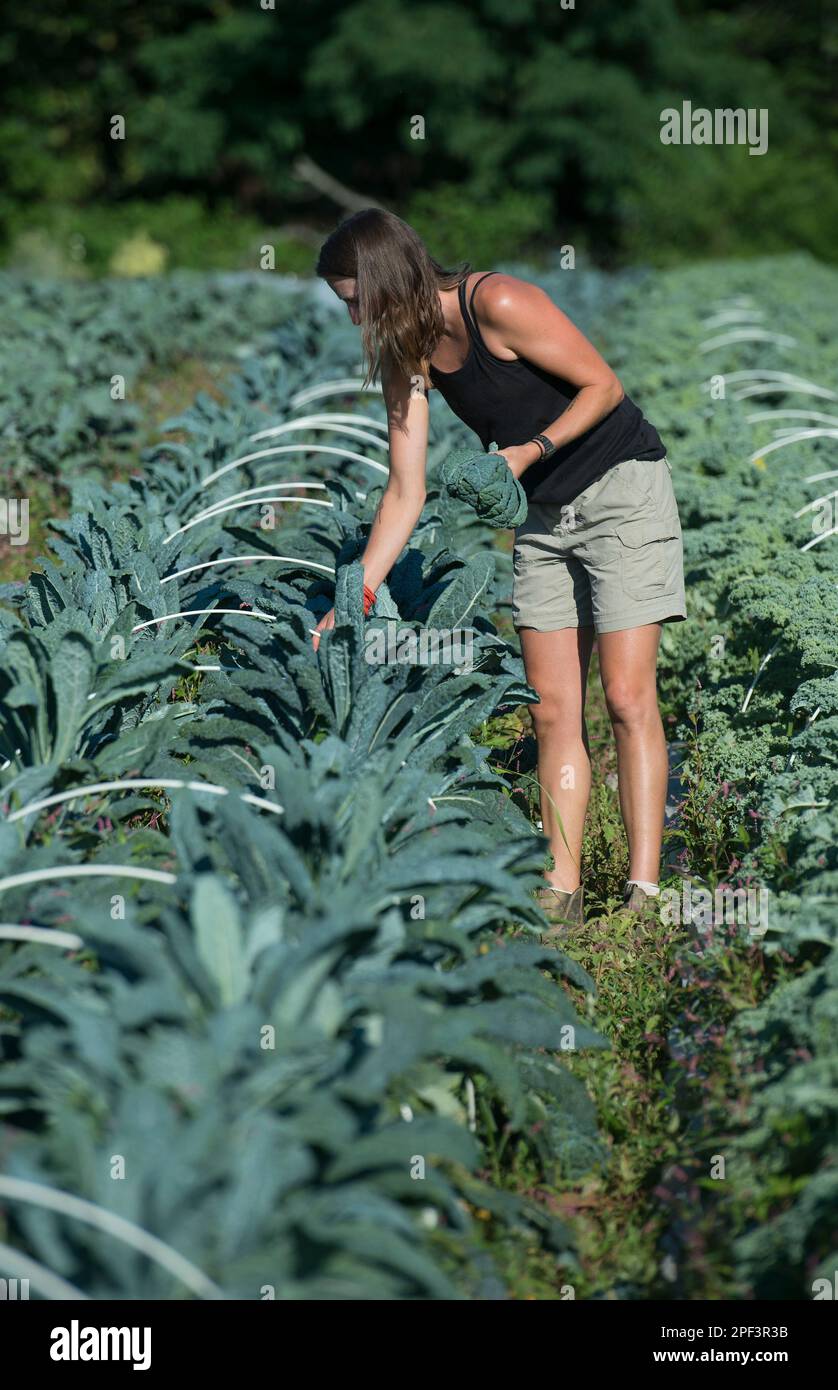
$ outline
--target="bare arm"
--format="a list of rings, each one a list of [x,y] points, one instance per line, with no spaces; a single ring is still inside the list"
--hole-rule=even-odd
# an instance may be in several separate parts
[[[478,291],[481,321],[488,347],[499,356],[521,357],[576,386],[577,394],[562,414],[541,431],[559,448],[580,436],[595,425],[620,403],[625,393],[616,375],[589,341],[540,288],[511,276],[492,276]],[[542,456],[538,445],[522,441],[510,441],[510,447],[502,449],[517,477]]]
[[[389,478],[374,518],[368,543],[362,558],[366,585],[375,590],[386,577],[414,530],[426,498],[425,473],[429,417],[428,400],[419,378],[413,382],[385,366],[382,371],[382,386],[388,418],[389,450]]]
[[[387,576],[410,537],[420,516],[426,497],[425,475],[429,417],[428,401],[420,379],[409,380],[383,363],[382,386],[388,419],[389,449],[389,477],[374,517],[369,538],[362,557],[365,584],[375,591]],[[334,627],[334,609],[317,626],[317,632]],[[320,638],[314,637],[315,651]]]

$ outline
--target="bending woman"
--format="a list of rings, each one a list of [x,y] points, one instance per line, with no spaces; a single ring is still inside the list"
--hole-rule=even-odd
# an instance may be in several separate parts
[[[347,218],[322,246],[317,269],[361,328],[369,380],[379,370],[389,423],[390,473],[362,560],[367,588],[372,592],[384,580],[410,538],[424,504],[429,392],[436,388],[487,449],[495,440],[528,498],[528,518],[515,530],[513,620],[520,637],[527,679],[540,697],[530,708],[537,739],[542,821],[555,862],[538,897],[556,926],[584,921],[580,872],[583,832],[592,779],[584,704],[589,663],[596,636],[602,684],[616,742],[619,800],[631,855],[624,907],[643,912],[657,893],[668,765],[656,687],[656,662],[662,623],[686,617],[680,523],[664,445],[595,348],[540,288],[516,277],[495,272],[447,271],[432,258],[416,232],[392,213],[370,208]],[[333,610],[318,624],[318,632],[334,625]]]

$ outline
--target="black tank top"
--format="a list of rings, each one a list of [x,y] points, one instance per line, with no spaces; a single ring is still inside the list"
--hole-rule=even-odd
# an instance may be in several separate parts
[[[503,447],[523,444],[556,420],[575,396],[579,388],[524,359],[502,360],[489,351],[472,316],[474,294],[481,281],[496,272],[489,272],[474,284],[470,301],[471,314],[465,306],[466,280],[458,286],[460,308],[470,341],[470,353],[461,367],[449,373],[430,365],[430,379],[456,415],[477,434],[485,451],[493,441]],[[585,433],[558,449],[553,455],[530,466],[520,478],[524,493],[534,501],[561,505],[571,502],[578,494],[619,462],[630,459],[657,460],[667,453],[658,434],[627,395],[612,411]]]

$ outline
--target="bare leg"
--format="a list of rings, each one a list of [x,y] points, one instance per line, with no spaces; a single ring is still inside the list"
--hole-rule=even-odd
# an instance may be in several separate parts
[[[584,716],[585,690],[594,635],[592,626],[543,632],[525,628],[519,629],[527,679],[540,695],[540,703],[530,706],[538,744],[538,776],[541,789],[542,823],[553,853],[555,869],[545,874],[548,884],[567,893],[579,887],[583,831],[591,784],[591,765]]]
[[[630,856],[629,877],[656,883],[659,877],[661,848],[668,774],[667,748],[657,701],[656,666],[661,624],[655,623],[613,633],[598,634],[598,651],[602,685],[616,741],[620,807],[628,838]]]

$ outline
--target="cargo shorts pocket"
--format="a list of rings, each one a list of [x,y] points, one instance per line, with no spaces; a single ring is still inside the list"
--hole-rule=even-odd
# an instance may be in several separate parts
[[[620,568],[622,588],[627,596],[638,601],[649,601],[678,591],[682,581],[682,543],[680,521],[676,513],[667,518],[635,519],[623,523],[616,529],[620,547]]]

